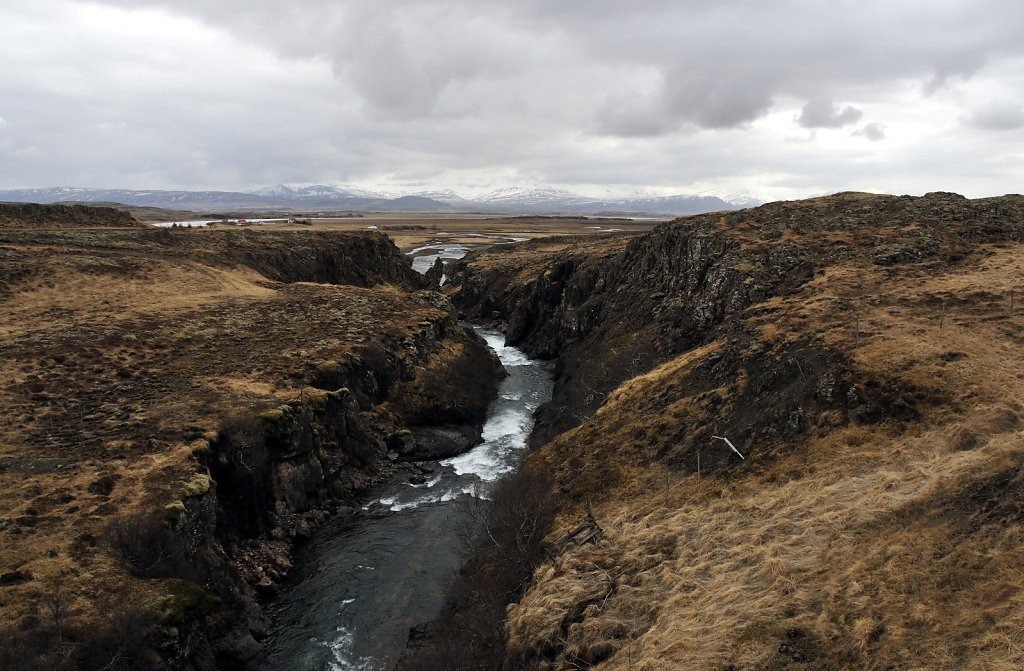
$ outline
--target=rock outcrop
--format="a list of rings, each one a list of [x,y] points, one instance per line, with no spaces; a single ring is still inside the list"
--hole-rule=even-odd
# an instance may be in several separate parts
[[[564,240],[564,249],[524,259],[531,247],[551,246],[552,240],[523,244],[524,257],[493,249],[471,254],[461,261],[452,283],[457,289],[451,298],[468,319],[495,322],[506,331],[510,343],[537,357],[557,359],[556,384],[552,401],[543,408],[532,442],[537,446],[592,416],[608,393],[625,380],[649,370],[673,356],[714,339],[721,330],[730,330],[749,306],[795,289],[835,262],[862,262],[886,266],[910,262],[956,263],[974,244],[1024,239],[1022,196],[968,200],[956,194],[934,193],[919,197],[845,193],[793,203],[773,203],[743,211],[697,215],[670,222],[642,235],[613,238]]]
[[[116,228],[149,228],[149,226],[137,220],[128,213],[111,207],[90,206],[77,204],[73,205],[55,204],[46,205],[31,203],[0,203],[0,228],[69,229],[97,227]]]
[[[117,662],[132,668],[262,668],[267,623],[262,610],[292,566],[292,550],[328,519],[350,513],[370,486],[404,469],[419,474],[416,458],[461,451],[477,440],[502,368],[483,340],[456,321],[453,306],[437,292],[423,290],[423,280],[386,236],[374,232],[166,229],[135,225],[116,210],[25,205],[11,225],[0,225],[0,292],[6,337],[0,344],[0,404],[8,420],[0,424],[0,588],[0,666],[13,668],[101,668]],[[40,589],[53,591],[59,618],[52,624],[41,618]],[[72,616],[62,620],[66,603],[76,603]]]
[[[358,505],[359,497],[372,485],[394,472],[399,460],[417,460],[456,454],[477,443],[490,399],[494,396],[500,366],[481,340],[448,317],[423,326],[418,337],[409,338],[399,352],[383,352],[381,357],[354,358],[343,366],[335,364],[320,368],[307,395],[301,400],[228,421],[213,440],[194,443],[197,456],[209,471],[209,489],[184,498],[174,510],[174,530],[189,541],[190,550],[212,577],[207,586],[236,617],[207,617],[204,628],[195,623],[187,642],[179,634],[178,643],[167,646],[179,663],[212,664],[217,668],[260,668],[263,653],[258,641],[267,631],[260,604],[273,594],[292,565],[291,551],[295,543],[309,539],[323,522]],[[424,384],[423,377],[430,378],[432,400],[449,389],[461,389],[455,412],[409,390]]]
[[[789,668],[794,664],[823,669],[954,666],[1016,664],[1017,648],[989,648],[996,631],[1018,643],[1019,589],[1021,570],[1017,557],[1022,492],[1019,475],[1024,388],[1019,378],[1020,320],[1015,304],[1024,234],[1024,197],[971,200],[943,192],[918,198],[847,194],[682,219],[629,238],[537,241],[506,250],[468,255],[452,298],[468,316],[495,321],[525,350],[557,359],[555,398],[544,410],[538,448],[526,463],[552,474],[561,515],[548,543],[568,534],[590,509],[606,533],[602,541],[547,559],[517,601],[500,611],[508,668]],[[471,648],[444,642],[429,649],[431,654]]]

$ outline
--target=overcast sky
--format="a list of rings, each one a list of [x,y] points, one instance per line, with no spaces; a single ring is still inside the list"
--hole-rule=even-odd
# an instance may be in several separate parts
[[[455,0],[0,0],[0,188],[63,186],[245,190],[277,183],[341,183],[409,190],[451,188],[470,194],[505,184],[536,184],[563,187],[594,195],[610,192],[748,194],[768,201],[844,190],[915,194],[946,189],[974,197],[1024,191],[1024,2],[1017,0]]]

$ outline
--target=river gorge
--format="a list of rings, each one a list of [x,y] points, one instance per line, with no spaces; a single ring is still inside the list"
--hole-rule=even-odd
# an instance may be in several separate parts
[[[504,474],[514,469],[524,454],[535,410],[551,396],[552,380],[546,366],[505,345],[504,335],[492,329],[474,327],[498,356],[507,373],[491,406],[483,430],[483,442],[461,456],[418,465],[419,478],[404,471],[373,491],[370,499],[354,514],[327,524],[301,554],[293,580],[269,610],[275,625],[268,647],[271,668],[322,670],[375,670],[388,668],[405,645],[411,627],[435,617],[443,604],[445,590],[464,558],[460,532],[474,517],[469,509],[486,499],[488,488]]]

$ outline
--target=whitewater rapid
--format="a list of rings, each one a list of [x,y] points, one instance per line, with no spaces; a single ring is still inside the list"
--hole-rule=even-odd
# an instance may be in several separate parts
[[[300,580],[284,590],[269,610],[276,625],[268,646],[272,667],[316,671],[378,671],[386,669],[405,645],[410,627],[434,618],[443,604],[444,591],[463,560],[459,531],[468,521],[467,506],[487,497],[491,487],[504,474],[513,470],[524,456],[536,409],[551,397],[552,379],[546,367],[505,344],[504,335],[492,329],[474,327],[498,356],[507,371],[483,427],[483,442],[461,456],[425,464],[432,473],[424,484],[411,484],[406,473],[381,486],[355,516],[326,525],[304,553],[296,569]]]

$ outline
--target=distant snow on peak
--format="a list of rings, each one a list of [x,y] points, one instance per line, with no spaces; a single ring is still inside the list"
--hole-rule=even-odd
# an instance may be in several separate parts
[[[761,203],[746,193],[722,198],[711,194],[655,196],[639,191],[626,195],[584,196],[565,189],[523,184],[499,187],[472,197],[466,197],[451,189],[409,189],[393,192],[377,191],[349,185],[304,184],[275,184],[245,193],[216,191],[97,189],[70,187],[57,187],[0,191],[0,201],[49,203],[66,201],[109,202],[174,209],[215,211],[273,209],[300,211],[457,211],[490,212],[502,214],[595,214],[608,215],[644,214],[675,216],[720,210],[739,209]]]
[[[556,204],[561,207],[573,204],[594,202],[593,199],[578,195],[563,189],[512,186],[496,189],[474,199],[478,202],[483,203],[511,205],[519,205],[535,207],[547,204]]]
[[[277,184],[257,189],[251,192],[256,195],[279,198],[292,199],[339,199],[356,197],[361,198],[381,198],[386,196],[379,192],[366,190],[361,188],[344,185],[326,185],[322,184],[294,185]]]

